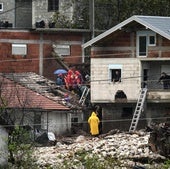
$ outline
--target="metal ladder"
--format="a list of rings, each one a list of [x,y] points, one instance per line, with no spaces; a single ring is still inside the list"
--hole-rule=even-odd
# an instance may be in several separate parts
[[[144,103],[146,98],[147,88],[142,88],[140,92],[136,107],[132,120],[131,125],[129,129],[129,132],[131,132],[135,131],[140,117],[141,112],[143,111]]]
[[[86,99],[89,93],[90,89],[88,87],[84,87],[86,88],[84,89],[80,99],[79,102],[81,105],[84,105]]]

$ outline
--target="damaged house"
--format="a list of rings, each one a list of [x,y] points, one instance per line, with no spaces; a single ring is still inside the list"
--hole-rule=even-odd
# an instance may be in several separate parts
[[[72,126],[75,119],[77,119],[77,123],[82,121],[83,115],[80,107],[78,103],[76,96],[70,94],[70,102],[65,101],[65,94],[66,92],[59,89],[55,82],[49,80],[37,74],[29,72],[30,73],[17,73],[1,74],[1,107],[3,108],[1,112],[1,118],[9,125],[15,125],[17,124],[21,126],[29,126],[35,131],[53,132],[56,136],[59,135],[71,133]]]
[[[162,82],[158,82],[162,72],[170,74],[170,17],[148,16],[133,16],[122,22],[96,37],[82,45],[82,49],[91,48],[91,102],[100,106],[101,107],[102,125],[103,132],[106,132],[113,128],[117,128],[125,130],[129,130],[132,122],[133,113],[138,116],[135,123],[137,128],[144,128],[152,122],[166,122],[170,114],[170,88],[163,89]],[[140,114],[138,114],[136,108],[140,108]],[[139,99],[141,96],[143,100],[140,103]],[[115,73],[119,73],[119,76]]]
[[[82,121],[83,117],[81,108],[77,99],[77,96],[68,91],[61,92],[56,85],[56,76],[54,73],[55,69],[63,68],[67,70],[72,66],[79,66],[80,73],[83,70],[90,72],[86,69],[85,58],[81,46],[88,37],[90,33],[90,29],[75,29],[55,27],[53,23],[51,26],[51,19],[56,12],[59,12],[66,15],[65,17],[72,20],[75,4],[68,6],[71,1],[36,0],[37,1],[29,0],[2,0],[0,3],[0,9],[1,13],[0,18],[0,58],[1,62],[0,67],[0,71],[2,74],[2,85],[4,78],[7,83],[18,84],[17,87],[23,89],[17,90],[19,93],[23,90],[28,93],[25,101],[19,106],[20,102],[15,105],[13,100],[9,95],[3,94],[9,97],[4,99],[9,101],[11,108],[6,105],[11,111],[25,106],[24,111],[31,112],[35,109],[30,117],[33,117],[32,122],[27,123],[32,126],[31,124],[35,124],[34,119],[38,119],[37,123],[39,129],[52,131],[58,135],[70,131],[74,122],[78,123]],[[62,102],[64,97],[65,93],[69,93],[69,95],[72,99],[70,101],[74,100],[72,104],[66,105]],[[65,10],[71,12],[69,13],[65,12]],[[65,3],[68,5],[66,9]],[[24,122],[24,126],[28,121]]]

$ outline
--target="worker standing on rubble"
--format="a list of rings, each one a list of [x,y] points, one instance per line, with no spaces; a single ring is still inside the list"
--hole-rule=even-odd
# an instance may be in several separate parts
[[[88,119],[89,127],[90,125],[90,131],[91,135],[96,136],[100,135],[99,134],[99,125],[100,121],[98,117],[97,118],[97,114],[93,111],[91,115]]]

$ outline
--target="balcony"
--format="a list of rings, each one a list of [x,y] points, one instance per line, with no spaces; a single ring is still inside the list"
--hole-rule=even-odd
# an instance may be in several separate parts
[[[162,103],[166,103],[170,102],[170,88],[168,88],[164,89],[163,84],[158,82],[158,80],[151,80],[149,81],[145,81],[142,85],[142,87],[147,87],[148,91],[147,94],[147,102],[153,102]]]

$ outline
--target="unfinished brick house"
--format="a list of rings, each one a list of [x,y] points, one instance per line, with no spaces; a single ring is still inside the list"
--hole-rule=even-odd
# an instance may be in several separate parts
[[[38,0],[39,1],[27,0],[22,1],[18,0],[5,0],[0,2],[0,25],[1,29],[0,32],[0,60],[1,58],[0,72],[7,73],[16,72],[34,72],[44,76],[53,80],[55,80],[55,77],[53,73],[55,69],[65,66],[65,68],[71,65],[79,65],[84,63],[84,59],[82,51],[81,46],[84,42],[85,38],[90,34],[89,30],[73,29],[68,29],[49,27],[49,23],[51,18],[56,11],[64,12],[63,6],[64,1]],[[73,7],[71,6],[66,9],[69,15],[70,20],[72,15],[71,10]],[[36,27],[36,23],[42,20],[45,21],[45,25],[40,25]]]
[[[133,115],[136,110],[139,96],[141,96],[141,89],[146,89],[145,98],[145,104],[141,107],[141,114],[137,128],[143,128],[150,124],[151,121],[156,122],[166,121],[170,114],[170,89],[163,89],[162,84],[158,82],[162,72],[170,73],[170,17],[148,16],[133,16],[82,45],[83,49],[91,47],[91,102],[94,104],[100,105],[102,109],[101,113],[103,122],[103,133],[114,128],[119,128],[125,130],[129,130]],[[114,81],[117,70],[120,74],[120,80]]]
[[[54,82],[46,78],[35,73],[28,72],[30,73],[18,73],[0,74],[0,84],[1,90],[0,99],[1,97],[0,106],[4,108],[1,112],[0,124],[3,120],[5,124],[11,125],[21,125],[25,126],[27,125],[31,127],[34,131],[38,130],[42,132],[53,132],[56,136],[58,135],[67,134],[72,132],[72,122],[76,117],[77,122],[81,122],[83,117],[82,112],[80,105],[76,101],[76,96],[70,94],[70,98],[69,102],[65,101],[65,93],[68,93],[64,89],[60,89]]]
[[[58,68],[64,67],[63,66],[60,61],[63,56],[64,63],[69,66],[70,65],[74,65],[82,63],[82,54],[81,47],[83,36],[83,31],[64,30],[33,30],[1,29],[0,34],[0,60],[1,58],[0,71],[3,73],[9,73],[16,72],[14,73],[29,72],[34,72],[44,76],[55,81],[53,72]],[[55,53],[53,47],[55,44]]]
[[[24,73],[27,74],[35,73],[48,79],[53,81],[55,84],[56,75],[54,75],[54,71],[59,68],[63,68],[63,66],[66,70],[69,66],[76,65],[84,65],[84,59],[81,46],[84,42],[90,32],[89,30],[75,29],[68,29],[51,27],[48,23],[55,12],[60,11],[64,11],[62,5],[67,1],[61,0],[62,1],[44,0],[21,0],[2,0],[0,4],[0,73],[7,74],[11,74],[12,78],[16,74]],[[45,124],[49,123],[48,129],[57,133],[61,134],[70,130],[70,126],[73,122],[71,121],[82,122],[83,112],[81,109],[77,111],[78,110],[73,107],[65,110],[61,108],[57,113],[57,107],[55,111],[50,111],[49,119],[43,122]],[[72,5],[66,9],[64,9],[68,11],[65,13],[71,20],[72,16]],[[55,128],[53,124],[60,122],[66,124],[63,128],[61,124],[60,126]],[[41,20],[45,21],[45,25],[41,25]],[[42,88],[46,88],[42,82]],[[57,98],[58,93],[53,94]],[[42,124],[43,128],[48,126]],[[49,101],[51,99],[43,98]],[[52,89],[49,88],[47,92],[48,92]],[[34,93],[34,97],[38,93]],[[40,114],[42,110],[38,110]],[[43,115],[45,118],[45,114],[43,111]],[[28,97],[33,98],[33,95]],[[27,77],[21,77],[25,79]],[[54,103],[55,106],[58,103]],[[27,109],[31,109],[31,106]]]

